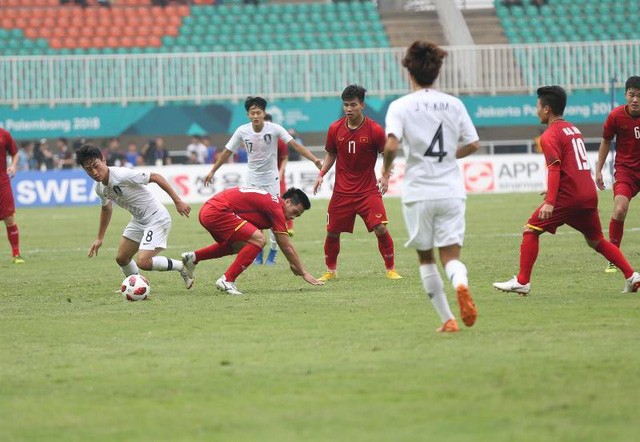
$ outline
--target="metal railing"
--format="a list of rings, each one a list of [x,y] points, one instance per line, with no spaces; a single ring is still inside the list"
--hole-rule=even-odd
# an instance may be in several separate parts
[[[79,104],[149,102],[165,103],[179,101],[238,101],[251,94],[260,94],[268,98],[295,98],[338,97],[347,84],[356,82],[365,86],[370,96],[392,96],[406,93],[410,87],[407,75],[400,63],[406,48],[378,49],[217,53],[55,56],[18,56],[0,57],[0,106]],[[455,94],[491,95],[517,93],[531,93],[542,84],[560,84],[569,90],[590,89],[609,89],[612,77],[620,83],[640,71],[640,41],[634,41],[513,45],[487,45],[447,47],[449,53],[436,86],[444,91]]]

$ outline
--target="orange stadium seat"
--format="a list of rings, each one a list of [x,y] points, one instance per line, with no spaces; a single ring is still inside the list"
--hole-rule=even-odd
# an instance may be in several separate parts
[[[4,16],[1,18],[0,19],[0,26],[3,28],[10,29],[14,27],[14,19],[10,17]]]
[[[80,37],[77,41],[77,47],[85,49],[91,47],[91,42],[89,38],[84,36],[82,37]]]
[[[38,28],[30,27],[24,30],[24,35],[28,38],[33,39],[38,38]]]
[[[108,47],[112,47],[114,48],[119,46],[120,44],[119,38],[112,35],[113,36],[108,36],[106,39],[106,46]]]
[[[58,37],[52,37],[49,41],[50,46],[55,49],[61,49],[62,47],[62,40]]]

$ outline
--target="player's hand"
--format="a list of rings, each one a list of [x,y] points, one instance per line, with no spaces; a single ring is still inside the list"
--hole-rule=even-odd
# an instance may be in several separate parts
[[[316,159],[314,162],[314,163],[319,170],[321,170],[323,164],[321,159]]]
[[[312,285],[319,286],[324,285],[324,282],[318,280],[310,274],[308,273],[304,273],[306,274],[302,275],[303,279],[307,282]]]
[[[87,255],[90,258],[98,255],[98,251],[101,246],[103,242],[102,240],[98,239],[96,239],[91,246],[89,251]]]
[[[319,175],[318,175],[315,181],[313,189],[313,194],[315,195],[321,186],[323,182],[323,177]]]
[[[177,210],[180,215],[185,216],[188,218],[191,210],[191,208],[188,204],[181,200],[175,203],[175,205]]]
[[[552,215],[554,208],[554,206],[550,204],[546,203],[544,203],[541,207],[539,211],[539,218],[542,220],[549,219]]]
[[[207,186],[212,183],[214,174],[214,172],[212,169],[206,176],[204,180],[204,185]]]
[[[387,176],[385,177],[384,175],[379,178],[377,182],[380,192],[384,195],[388,191],[388,187],[389,177]]]
[[[8,165],[6,172],[10,179],[14,177],[16,172],[16,168],[12,165],[10,165],[9,167]]]
[[[602,172],[596,172],[595,181],[597,186],[599,190],[604,190],[605,188],[605,187],[603,179]]]

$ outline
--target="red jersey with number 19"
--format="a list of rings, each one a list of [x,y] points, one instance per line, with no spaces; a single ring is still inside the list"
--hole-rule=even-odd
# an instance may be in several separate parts
[[[347,118],[343,117],[335,122],[329,127],[325,149],[329,153],[336,155],[336,168],[334,190],[335,194],[364,196],[378,192],[377,181],[375,174],[375,166],[378,155],[383,152],[386,138],[384,130],[379,124],[367,117],[357,129],[350,129],[347,125]]]
[[[585,209],[597,208],[597,194],[595,184],[591,174],[590,165],[584,141],[580,131],[570,122],[560,119],[551,123],[541,137],[541,145],[547,166],[560,163],[560,181],[556,206]]]
[[[615,166],[616,170],[623,168],[634,173],[640,172],[640,117],[633,117],[628,113],[625,105],[616,108],[609,114],[603,128],[603,138],[607,140],[612,140],[615,135],[616,139],[616,145]]]

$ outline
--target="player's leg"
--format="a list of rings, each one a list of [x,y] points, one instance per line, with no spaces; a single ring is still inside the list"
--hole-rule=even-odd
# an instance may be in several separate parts
[[[617,268],[621,270],[625,278],[625,283],[624,292],[636,292],[640,286],[640,274],[634,271],[632,267],[620,249],[610,242],[605,239],[602,231],[597,209],[590,209],[592,210],[581,211],[570,221],[566,223],[582,233],[583,233],[588,245],[606,258],[610,262],[614,264]]]
[[[123,236],[120,241],[116,256],[116,262],[121,268],[125,276],[129,276],[135,274],[139,274],[139,269],[137,263],[133,260],[133,256],[137,253],[139,247],[139,243],[127,237]]]
[[[395,269],[394,243],[386,225],[388,221],[381,194],[377,193],[363,198],[357,204],[357,213],[363,220],[369,232],[373,231],[376,236],[378,244],[378,248],[384,262],[386,270],[386,275],[388,279],[403,279]]]
[[[266,261],[265,262],[266,265],[275,265],[277,252],[278,250],[278,246],[275,237],[275,235],[272,230],[269,230],[269,236],[270,248],[268,256]]]
[[[337,262],[340,251],[340,234],[343,232],[352,233],[355,224],[356,212],[352,198],[344,197],[337,195],[333,195],[330,200],[327,212],[327,235],[325,239],[324,250],[325,256],[326,272],[318,279],[322,281],[326,281],[337,277]]]
[[[218,289],[232,295],[242,295],[235,285],[236,278],[247,268],[252,264],[257,254],[264,246],[266,241],[262,232],[250,223],[244,223],[231,240],[234,248],[237,252],[237,256],[233,262],[221,277],[215,282]]]
[[[13,260],[14,264],[20,264],[24,263],[24,259],[20,256],[19,237],[19,233],[18,226],[15,221],[15,204],[11,187],[7,182],[6,186],[0,186],[0,219],[4,220],[8,240],[11,247]]]
[[[416,248],[419,264],[419,269],[422,285],[434,308],[442,321],[442,325],[437,332],[449,332],[458,331],[458,326],[449,306],[444,289],[444,284],[440,275],[433,252],[434,242],[433,207],[433,201],[421,201],[403,204],[403,216],[408,235],[406,246]]]
[[[637,193],[638,189],[633,178],[621,171],[615,173],[616,177],[613,188],[614,196],[614,206],[612,216],[609,223],[609,240],[615,247],[620,247],[624,231],[624,224],[629,208],[631,198]],[[617,268],[614,263],[610,261],[604,271],[610,273],[616,272]]]

